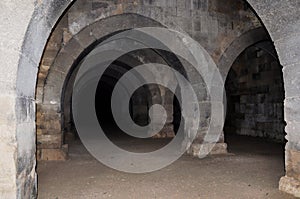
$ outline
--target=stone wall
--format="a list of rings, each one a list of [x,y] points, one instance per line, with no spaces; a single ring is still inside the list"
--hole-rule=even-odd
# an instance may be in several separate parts
[[[35,106],[35,91],[38,67],[47,39],[62,10],[66,9],[67,1],[63,3],[51,0],[46,3],[42,2],[38,4],[34,0],[24,1],[15,0],[13,1],[2,1],[0,4],[1,16],[1,40],[0,49],[1,53],[0,80],[0,87],[1,95],[0,99],[1,109],[0,124],[1,132],[0,141],[1,139],[0,149],[1,153],[0,166],[1,171],[0,178],[0,198],[35,198],[37,186],[36,165],[36,158],[35,153],[36,149]],[[55,9],[56,13],[51,13],[51,9]]]
[[[216,61],[220,57],[222,53],[235,38],[245,32],[257,27],[261,27],[260,21],[245,2],[241,0],[230,0],[225,3],[218,0],[185,0],[181,1],[165,0],[138,0],[116,1],[110,1],[92,0],[87,2],[83,1],[78,1],[72,6],[68,12],[68,30],[70,34],[75,35],[87,26],[106,17],[119,14],[130,13],[135,13],[155,20],[169,28],[175,29],[188,34],[201,44],[211,55]]]
[[[1,82],[0,86],[1,94],[0,100],[4,109],[1,113],[1,151],[4,151],[0,166],[1,170],[0,194],[1,198],[28,198],[34,191],[35,187],[34,183],[35,179],[34,162],[35,156],[34,152],[35,142],[34,114],[35,110],[33,106],[19,99],[30,100],[34,103],[34,92],[36,84],[35,78],[44,48],[52,29],[67,7],[71,4],[72,0],[26,1],[15,0],[11,1],[1,1],[1,40],[0,44],[1,56],[0,78]],[[299,172],[300,157],[300,144],[299,140],[300,121],[299,117],[300,109],[299,105],[300,93],[299,81],[300,55],[300,40],[299,36],[300,26],[299,12],[300,2],[293,0],[276,0],[272,1],[248,0],[251,5],[266,27],[269,32],[278,52],[280,61],[283,66],[283,72],[285,87],[285,119],[287,123],[286,129],[288,142],[286,148],[286,176],[281,179],[280,184],[281,190],[300,196],[299,186],[300,182]],[[172,4],[176,1],[150,1],[158,4]],[[122,10],[122,6],[116,6],[116,13]],[[166,10],[168,12],[177,12],[176,8]],[[205,1],[198,6],[205,8]],[[159,9],[150,9],[155,14]],[[144,6],[151,4],[148,0]],[[131,1],[134,6],[138,3]],[[219,1],[221,5],[225,1]],[[224,20],[227,25],[228,20]],[[25,113],[29,117],[24,117]],[[182,4],[183,0],[178,2]]]
[[[277,141],[284,142],[284,127],[285,129],[283,110],[284,91],[283,84],[282,68],[276,57],[256,45],[248,48],[237,58],[230,71],[226,81],[227,103],[227,115],[225,127],[225,133],[262,137]]]
[[[44,103],[44,97],[43,93],[44,85],[48,75],[49,69],[56,58],[59,51],[66,42],[67,39],[64,31],[67,27],[67,19],[65,16],[56,27],[51,36],[48,42],[40,64],[40,69],[38,75],[37,85],[36,90],[36,107],[37,111],[36,116],[37,138],[37,159],[52,160],[59,160],[66,159],[66,153],[67,151],[66,146],[62,146],[63,140],[63,136],[61,126],[61,121],[56,119],[58,116],[60,119],[60,111],[58,108],[54,109],[50,104],[55,102]],[[41,150],[41,149],[43,149],[43,154]]]

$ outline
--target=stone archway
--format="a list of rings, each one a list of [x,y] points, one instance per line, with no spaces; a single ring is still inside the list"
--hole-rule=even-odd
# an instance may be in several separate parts
[[[141,112],[131,110],[131,116],[135,122],[142,123],[143,126],[149,116],[148,113],[148,109],[151,105],[156,104],[161,104],[162,100],[159,87],[156,85],[144,85],[141,89],[137,91],[130,104],[130,108],[134,109],[135,106],[143,109],[143,111]],[[72,95],[75,78],[79,68],[80,68],[81,62],[77,64],[76,61],[69,71],[66,77],[61,93],[61,118],[57,117],[56,120],[61,122],[62,125],[61,128],[64,133],[74,134],[75,129],[72,129],[70,125],[74,126],[72,119],[71,107]],[[104,80],[111,78],[112,82],[108,82],[102,81],[106,84],[108,84],[113,88],[116,81],[117,82],[120,77],[133,67],[139,65],[143,64],[138,58],[136,54],[133,53],[133,55],[125,55],[119,58],[117,62],[110,68],[106,72],[104,76]],[[141,94],[145,97],[141,100],[139,100],[138,95]],[[143,81],[143,77],[138,77],[139,80]],[[154,74],[150,74],[151,72],[148,74],[154,77]],[[140,115],[143,118],[140,121]],[[61,133],[59,130],[57,132]]]
[[[1,120],[1,128],[4,133],[1,136],[1,151],[5,151],[5,155],[1,164],[3,182],[1,182],[1,196],[13,198],[30,197],[31,194],[35,194],[35,182],[36,178],[35,171],[35,112],[34,99],[36,80],[36,76],[41,56],[50,32],[62,14],[72,1],[61,1],[55,0],[44,2],[36,2],[32,0],[30,1],[11,2],[6,1],[2,3],[3,7],[1,7],[2,14],[1,16],[5,24],[0,35],[5,39],[1,46],[3,64],[1,68],[1,104],[5,105],[3,108]],[[286,147],[286,177],[282,178],[280,185],[281,189],[299,196],[299,161],[300,146],[299,141],[300,120],[299,113],[300,89],[299,85],[300,51],[300,41],[299,34],[300,30],[299,7],[299,1],[286,0],[284,1],[270,1],[248,0],[248,1],[261,19],[269,32],[275,44],[283,69],[286,99],[285,102],[285,119],[287,123],[286,127],[288,143]]]
[[[56,57],[55,63],[48,69],[54,73],[42,74],[40,76],[45,76],[47,80],[46,85],[42,83],[45,87],[40,88],[40,81],[38,81],[38,86],[37,93],[42,102],[45,106],[41,109],[38,105],[38,111],[44,113],[41,115],[48,115],[46,113],[52,113],[45,117],[50,121],[43,124],[38,117],[38,126],[43,126],[43,128],[38,128],[38,144],[41,139],[41,145],[48,142],[51,149],[46,151],[45,155],[38,153],[39,157],[43,159],[64,159],[64,147],[60,147],[61,139],[61,129],[58,118],[61,110],[59,106],[54,109],[55,105],[60,104],[60,100],[58,100],[62,89],[60,90],[66,71],[68,71],[68,67],[63,67],[66,65],[70,66],[83,50],[85,46],[92,43],[95,39],[92,26],[95,21],[103,22],[105,20],[110,17],[115,18],[118,14],[133,13],[138,13],[139,18],[140,17],[152,18],[160,23],[166,24],[170,27],[182,32],[188,32],[188,26],[179,19],[175,18],[173,19],[163,18],[150,12],[152,8],[145,5],[139,7],[134,4],[126,3],[118,4],[117,7],[108,3],[101,10],[101,16],[99,21],[98,15],[88,15],[89,10],[89,6],[81,6],[82,2],[78,1],[77,7],[71,8],[72,14],[71,26],[70,30],[74,36],[71,39],[67,41],[64,47]],[[212,57],[217,58],[222,50],[222,48],[231,42],[236,37],[244,31],[254,28],[259,25],[249,19],[251,25],[247,28],[232,28],[227,36],[214,34],[209,40],[222,40],[222,45],[218,46],[218,43],[214,42],[214,48],[209,48],[210,42],[205,42],[205,46],[210,52]],[[117,19],[105,24],[108,26],[116,22],[116,26],[124,26],[124,22],[120,23]],[[201,124],[201,127],[207,127],[208,119],[206,115]],[[220,142],[220,151],[226,150],[226,145],[222,144],[223,140],[221,137]],[[218,21],[211,17],[207,19],[216,25]],[[61,66],[56,68],[54,64],[62,60]],[[99,34],[99,27],[103,27],[105,25],[100,25],[95,31],[96,35]],[[202,102],[207,100],[207,96],[203,95],[201,98]],[[82,34],[87,38],[78,38],[78,34]],[[196,91],[200,93],[206,90],[202,88]],[[197,77],[192,75],[194,71],[190,71],[192,78],[197,79]],[[43,131],[49,132],[47,136],[43,136]],[[204,102],[203,108],[204,106],[208,107],[208,103]],[[202,31],[207,32],[208,30],[208,26]],[[197,9],[202,10],[203,8],[199,5]],[[203,136],[199,136],[199,140],[203,140]],[[111,31],[114,31],[114,27],[111,25]],[[183,4],[177,5],[182,9]],[[205,112],[211,111],[206,107]],[[48,141],[55,140],[54,144]],[[168,15],[169,14],[166,10],[164,14]],[[199,32],[199,27],[194,30]],[[191,152],[197,156],[197,152]],[[71,56],[68,51],[73,52]],[[196,21],[206,20],[205,18]],[[81,18],[85,18],[87,20],[81,20]],[[81,16],[76,18],[76,15]],[[196,82],[193,82],[196,87]],[[186,20],[187,24],[190,22]],[[105,31],[106,27],[102,29]],[[199,147],[199,144],[195,146]],[[42,110],[44,107],[45,111]],[[45,71],[47,73],[47,68]]]
[[[1,150],[5,155],[1,161],[1,170],[3,171],[1,177],[1,197],[6,198],[28,198],[36,196],[36,177],[35,168],[36,160],[35,153],[36,149],[35,142],[35,94],[36,76],[41,56],[49,35],[52,29],[63,12],[70,5],[70,1],[63,2],[55,0],[37,5],[34,0],[25,2],[1,2],[2,21],[4,22],[3,31],[0,37],[8,39],[1,46],[2,55],[6,54],[6,58],[2,57],[3,63],[1,70],[2,79],[4,83],[0,83],[3,90],[1,97],[1,103],[4,109],[1,113],[5,113],[1,119],[1,129],[4,132],[1,137],[3,141],[1,145]],[[4,47],[9,47],[4,53]],[[18,14],[16,14],[16,10],[19,10]]]
[[[270,39],[267,33],[267,32],[268,31],[261,27],[261,28],[254,29],[247,32],[243,34],[232,42],[229,47],[227,47],[225,51],[220,58],[217,63],[221,74],[224,79],[226,79],[226,77],[232,65],[236,59],[246,48],[259,42],[270,40]]]
[[[285,122],[287,123],[286,130],[288,143],[286,145],[285,159],[286,175],[285,177],[281,178],[279,185],[280,190],[293,194],[299,197],[300,196],[299,183],[300,185],[299,176],[299,165],[300,161],[299,154],[299,138],[297,135],[299,132],[299,117],[297,116],[299,113],[299,106],[300,92],[298,85],[299,79],[298,75],[299,71],[300,58],[299,54],[300,50],[300,41],[299,37],[300,27],[300,17],[295,13],[299,12],[300,6],[300,2],[294,1],[266,2],[261,2],[253,0],[248,0],[248,1],[263,22],[271,37],[275,45],[280,62],[283,67],[283,73],[285,92],[284,112],[285,118]]]
[[[40,76],[44,73],[46,78],[43,79],[39,78],[40,90],[37,94],[37,98],[41,99],[37,104],[38,111],[42,113],[40,117],[37,118],[38,125],[38,129],[40,132],[37,137],[39,145],[38,146],[38,159],[47,160],[61,160],[66,158],[67,150],[67,145],[62,145],[63,141],[62,129],[64,124],[61,122],[64,112],[62,112],[64,87],[69,74],[78,64],[93,47],[103,40],[102,39],[114,34],[115,33],[129,29],[143,27],[146,23],[154,27],[156,26],[160,27],[161,25],[155,21],[154,21],[142,16],[133,14],[124,14],[122,15],[116,15],[102,19],[86,27],[73,37],[60,49],[55,58],[53,63],[49,69],[41,73]],[[121,24],[124,19],[127,22]],[[116,26],[111,26],[112,23]],[[70,109],[65,111],[70,112]]]

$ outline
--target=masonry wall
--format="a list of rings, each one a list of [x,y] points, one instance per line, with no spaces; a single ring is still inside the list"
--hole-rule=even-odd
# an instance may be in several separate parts
[[[284,130],[285,127],[283,109],[284,92],[283,83],[282,68],[277,59],[272,55],[266,51],[254,46],[252,46],[246,50],[238,57],[228,75],[226,83],[227,101],[228,105],[227,110],[227,115],[225,127],[225,133],[230,134],[235,134],[252,136],[265,138],[277,141],[284,142],[285,131]]]
[[[44,99],[45,98],[44,91],[44,85],[49,73],[49,69],[55,60],[59,51],[67,41],[68,39],[64,32],[67,28],[67,19],[65,16],[56,27],[51,36],[48,42],[40,64],[40,69],[38,73],[37,85],[36,90],[36,113],[37,143],[37,159],[52,160],[61,160],[66,159],[66,155],[67,151],[66,146],[63,146],[63,138],[61,120],[57,120],[57,118],[61,118],[60,108],[58,107],[54,108],[50,105],[55,102],[44,103]]]
[[[242,0],[229,0],[225,2],[218,0],[184,0],[180,1],[168,0],[136,0],[118,1],[110,1],[92,0],[87,2],[82,0],[76,2],[67,13],[68,17],[68,30],[71,35],[75,35],[85,27],[108,16],[126,13],[134,13],[149,17],[157,21],[166,27],[179,30],[188,34],[201,44],[211,55],[216,61],[220,57],[222,53],[236,37],[249,30],[261,26],[259,19],[255,15],[250,8],[247,3]],[[145,24],[145,28],[149,25]]]
[[[1,52],[1,58],[2,64],[0,68],[1,90],[1,103],[4,109],[1,112],[1,151],[5,151],[4,155],[1,160],[1,171],[0,196],[3,198],[28,198],[34,190],[34,177],[35,173],[34,168],[35,163],[30,161],[35,159],[35,155],[34,151],[35,145],[34,127],[27,127],[24,125],[24,118],[34,126],[35,117],[29,113],[26,118],[23,114],[29,112],[35,113],[34,106],[23,102],[19,99],[30,99],[34,105],[34,89],[36,85],[35,78],[42,53],[49,35],[57,21],[63,12],[72,1],[71,0],[27,1],[13,0],[15,1],[2,1],[0,6],[1,12]],[[299,12],[300,2],[293,0],[276,0],[272,1],[248,0],[251,4],[261,19],[268,30],[275,44],[281,63],[284,67],[283,71],[285,83],[285,119],[287,123],[286,129],[288,142],[286,146],[286,176],[281,179],[280,184],[280,189],[300,197],[299,185],[300,176],[299,165],[300,159],[299,153],[300,149],[299,138],[300,120],[299,114],[300,110],[299,103],[300,99],[299,95],[300,91],[299,83],[300,53],[300,40],[299,35],[300,27]],[[53,111],[59,114],[59,110],[52,107],[48,109]],[[132,5],[138,2],[132,1]],[[225,1],[219,1],[221,5]],[[115,1],[117,5],[120,1]]]

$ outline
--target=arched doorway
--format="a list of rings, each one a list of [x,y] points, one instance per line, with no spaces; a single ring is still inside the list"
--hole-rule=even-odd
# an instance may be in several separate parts
[[[237,154],[265,154],[274,157],[274,164],[281,165],[281,171],[280,169],[275,173],[279,173],[276,182],[284,172],[284,160],[285,130],[284,113],[283,109],[284,93],[282,67],[279,62],[273,44],[269,41],[263,41],[250,46],[243,51],[236,59],[231,68],[227,77],[225,86],[227,97],[227,115],[224,129],[225,135],[225,139],[228,145],[229,152]]]

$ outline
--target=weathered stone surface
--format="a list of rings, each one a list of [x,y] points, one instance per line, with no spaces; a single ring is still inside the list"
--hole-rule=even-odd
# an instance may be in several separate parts
[[[57,149],[61,148],[62,142],[62,134],[44,134],[40,135],[37,135],[37,148],[39,149],[43,148],[44,149]]]
[[[187,153],[193,156],[198,157],[205,157],[206,154],[213,155],[222,154],[226,154],[227,152],[227,144],[225,143],[221,143],[211,144],[207,143],[205,144],[193,143],[189,149],[188,149]]]
[[[300,181],[295,179],[291,177],[286,177],[286,176],[281,178],[279,184],[279,188],[280,190],[291,194],[298,198],[300,197]]]
[[[62,49],[59,53],[57,57],[56,57],[54,62],[52,66],[56,68],[56,71],[58,71],[64,74],[67,74],[69,72],[70,66],[74,65],[75,59],[71,54],[71,53]],[[48,85],[51,82],[47,82]],[[50,78],[49,78],[50,80],[52,79]],[[55,81],[54,82],[55,84]]]
[[[274,42],[277,50],[278,50],[278,54],[280,61],[283,66],[287,66],[298,63],[300,62],[300,40],[298,34],[294,34],[296,35],[291,35],[285,38],[283,38]],[[287,50],[285,46],[289,46],[289,48]],[[281,50],[281,49],[285,49],[285,50]]]
[[[61,94],[63,87],[63,83],[72,64],[81,52],[97,39],[99,39],[118,30],[148,26],[161,26],[160,23],[166,24],[173,28],[186,32],[195,38],[200,38],[199,42],[215,57],[214,52],[219,52],[227,46],[229,45],[230,39],[225,39],[220,43],[216,41],[224,37],[220,30],[231,32],[230,37],[235,38],[241,33],[258,26],[255,16],[250,10],[243,10],[241,18],[235,17],[241,13],[234,11],[242,8],[239,3],[234,2],[224,7],[217,1],[209,2],[200,1],[190,2],[187,1],[170,3],[158,1],[152,2],[142,2],[141,6],[138,2],[134,2],[127,1],[117,5],[116,2],[99,3],[94,1],[83,3],[79,1],[73,5],[67,14],[58,25],[48,45],[60,46],[63,48],[55,59],[54,66],[49,68],[49,73],[45,73],[39,77],[47,80],[44,88],[44,92],[41,93],[44,104],[55,104],[60,105]],[[190,70],[188,75],[191,82],[195,84],[199,101],[205,101],[208,97],[203,86],[198,88],[200,76]],[[170,99],[170,102],[165,101],[164,105],[168,112],[167,122],[171,123],[173,119],[172,111],[172,98],[166,97],[162,97],[166,100]],[[68,36],[68,42],[62,45],[57,42],[60,34],[67,31],[74,35],[73,39]],[[206,110],[205,114],[201,114],[201,122],[199,126],[202,128],[208,126],[209,118],[209,114]],[[224,25],[224,14],[236,22],[234,27]],[[47,121],[45,122],[39,122],[38,128],[42,128],[46,129]],[[194,32],[193,20],[198,23],[199,27]],[[168,135],[171,131],[168,128],[164,130]],[[140,15],[130,14],[125,12],[137,13]],[[170,12],[170,8],[174,8],[174,12]],[[136,110],[144,110],[142,106]],[[65,114],[66,122],[70,122]],[[235,12],[235,14],[231,14],[228,10]],[[68,24],[68,30],[66,30],[65,24]],[[39,118],[48,120],[44,116]],[[46,131],[41,129],[40,134]],[[135,114],[135,116],[140,118],[139,114]],[[247,25],[241,25],[247,21]],[[67,109],[65,113],[71,113]],[[56,118],[59,122],[61,117]],[[58,71],[62,72],[62,74],[56,72]],[[166,136],[164,132],[162,136]],[[221,22],[223,20],[223,27]]]
[[[300,109],[300,97],[291,97],[293,98],[289,98],[285,99],[284,105],[285,119],[288,121],[295,122],[299,122],[300,120],[300,113],[299,115]]]
[[[285,92],[285,96],[289,98],[294,97],[296,97],[300,95],[300,77],[299,79],[300,73],[300,63],[296,64],[294,64],[283,68],[283,75],[285,82],[284,81]]]
[[[278,0],[271,1],[271,0],[258,1],[254,0],[248,0],[248,1],[257,13],[262,20],[271,35],[273,40],[276,40],[282,37],[284,37],[290,34],[296,34],[300,31],[299,27],[300,19],[298,14],[299,10],[299,1],[287,0],[284,1]]]
[[[31,115],[32,109],[30,103],[17,102],[17,98],[23,98],[34,99],[34,93],[36,82],[37,63],[40,63],[40,59],[50,32],[72,0],[26,1],[1,1],[1,28],[0,39],[1,60],[0,87],[1,95],[0,99],[2,106],[7,109],[0,113],[1,143],[1,151],[8,151],[3,158],[5,164],[1,164],[1,171],[0,198],[30,198],[34,191],[35,172],[33,168],[34,151],[23,156],[23,150],[34,147],[34,128],[30,127],[23,129],[23,124],[16,126],[19,121],[28,121],[28,127],[35,118]],[[235,22],[224,24],[224,16],[231,4],[224,6],[218,1],[205,1],[196,3],[200,1],[151,1],[128,1],[121,3],[117,1],[110,1],[99,3],[91,1],[87,4],[81,3],[74,11],[74,21],[85,18],[76,30],[80,30],[88,24],[111,15],[120,14],[128,11],[155,18],[173,27],[176,23],[175,18],[181,16],[193,16],[199,19],[199,15],[213,10],[215,15],[211,21],[206,17],[200,18],[200,28],[185,31],[191,34],[217,59],[226,47],[232,40],[250,27],[257,27],[256,20],[248,22],[244,17],[249,18],[256,15],[247,13],[243,8],[237,13],[241,14],[242,23]],[[291,0],[248,0],[260,17],[274,40],[279,54],[280,60],[283,65],[299,64],[299,1]],[[298,122],[297,100],[289,99],[286,105],[286,121]],[[294,188],[281,188],[286,191],[291,190],[298,197],[298,181],[283,179],[285,186]],[[293,95],[298,91],[287,86],[286,88],[288,95]],[[221,25],[217,29],[215,25],[209,28],[205,23],[212,22],[216,25],[216,19]],[[23,132],[28,138],[19,137],[16,141],[17,133]],[[193,22],[187,24],[180,22],[184,27],[193,28]],[[285,79],[295,79],[296,73],[291,73]],[[92,15],[82,15],[82,9],[86,11],[92,11]],[[215,33],[224,31],[228,37],[222,34],[215,38]],[[74,45],[75,51],[81,52],[79,45]],[[233,18],[228,20],[241,17],[235,12]],[[213,29],[214,33],[207,36],[205,34]],[[298,126],[294,125],[294,132],[299,131]],[[46,78],[46,72],[38,77]],[[27,138],[31,146],[26,148]],[[169,7],[178,7],[178,13],[177,8],[170,11]],[[220,43],[221,47],[211,46]],[[69,27],[76,27],[72,22]],[[9,103],[5,102],[9,97]],[[51,63],[48,59],[47,65]],[[21,108],[17,106],[27,106]]]
[[[82,30],[80,34],[76,35],[75,38],[77,39],[81,46],[89,46],[94,42],[96,41],[96,37],[93,34],[93,30],[92,26],[90,26]]]
[[[174,129],[173,124],[168,124],[166,125],[165,125],[163,129],[152,137],[153,138],[171,138],[175,137]]]
[[[0,190],[0,194],[1,198],[14,198],[16,194],[17,189],[16,186],[16,165],[15,161],[16,143],[12,142],[8,143],[4,143],[5,139],[1,139],[0,145],[1,155],[0,168],[2,172],[1,171]],[[1,128],[1,129],[5,130],[2,128]]]
[[[287,150],[285,156],[286,154],[286,176],[291,177],[293,177],[295,179],[300,180],[300,152],[295,150]]]
[[[282,68],[279,63],[279,61],[266,51],[258,47],[258,43],[255,47],[250,47],[240,55],[233,65],[231,70],[228,75],[225,86],[226,88],[228,109],[225,127],[225,132],[258,137],[262,137],[282,142],[284,141],[284,127],[285,129],[283,110],[284,91],[282,74],[281,72]],[[273,47],[271,43],[265,45]]]
[[[50,161],[59,160],[64,161],[62,160],[67,160],[68,156],[67,147],[62,148],[64,149],[40,149],[39,152],[38,160],[45,160]]]
[[[286,150],[300,150],[300,140],[298,138],[299,134],[300,124],[299,122],[295,122],[287,121],[287,125],[285,129],[287,134],[286,137],[287,140],[289,141],[286,146]]]

